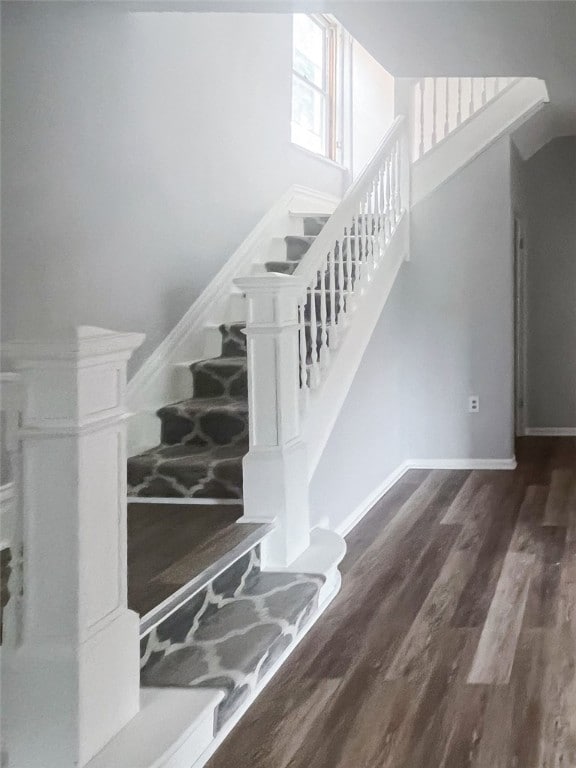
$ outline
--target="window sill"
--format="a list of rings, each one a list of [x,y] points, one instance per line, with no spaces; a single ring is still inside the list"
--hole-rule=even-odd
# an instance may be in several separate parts
[[[312,151],[296,143],[291,141],[291,146],[309,157],[314,158],[341,171],[346,172],[349,170],[346,166],[323,155]]]

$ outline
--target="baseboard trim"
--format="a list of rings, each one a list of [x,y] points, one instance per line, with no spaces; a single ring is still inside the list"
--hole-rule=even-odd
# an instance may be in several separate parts
[[[514,470],[517,466],[516,457],[506,459],[409,459],[403,462],[353,510],[335,530],[342,536],[348,535],[381,498],[411,469],[486,470]]]
[[[514,470],[517,466],[517,462],[515,456],[507,459],[474,459],[470,458],[462,459],[410,459],[407,463],[409,468],[416,469],[479,470]]]
[[[386,477],[384,481],[371,492],[346,518],[336,529],[337,533],[344,537],[353,530],[353,529],[382,497],[396,484],[411,467],[410,463],[406,461],[400,464],[395,470]]]
[[[526,428],[524,432],[524,436],[565,436],[569,437],[576,436],[576,427],[545,427],[541,428]]]
[[[242,506],[244,502],[240,499],[231,499],[227,498],[223,499],[212,498],[162,497],[141,497],[127,496],[127,504],[153,504],[176,505],[182,506],[197,505],[207,506],[211,505],[226,506],[224,505]]]

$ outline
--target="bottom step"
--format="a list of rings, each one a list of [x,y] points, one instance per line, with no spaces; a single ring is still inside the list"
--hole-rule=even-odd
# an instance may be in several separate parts
[[[85,768],[189,768],[213,742],[214,713],[223,695],[216,691],[168,690],[146,689],[141,692],[139,713],[87,764]]]
[[[264,573],[260,570],[256,550],[251,555],[251,561],[240,587],[233,591],[219,588],[216,578],[207,594],[200,593],[155,628],[142,643],[141,683],[145,686],[223,690],[224,697],[217,710],[216,727],[217,732],[244,701],[252,697],[262,679],[293,642],[318,607],[318,597],[325,578],[320,575],[289,573]]]

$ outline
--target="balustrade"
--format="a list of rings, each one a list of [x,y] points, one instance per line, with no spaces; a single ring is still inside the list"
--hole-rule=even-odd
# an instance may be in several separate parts
[[[414,87],[413,108],[414,119],[413,124],[413,159],[419,159],[431,149],[479,111],[483,107],[494,99],[514,82],[515,78],[475,77],[461,78],[439,77],[441,78],[423,78],[417,81]]]

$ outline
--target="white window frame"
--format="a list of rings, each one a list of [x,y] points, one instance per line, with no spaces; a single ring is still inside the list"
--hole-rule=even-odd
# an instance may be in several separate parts
[[[324,113],[323,117],[324,133],[323,140],[324,152],[316,152],[292,139],[292,143],[305,150],[339,164],[343,164],[343,147],[342,128],[344,120],[343,100],[345,73],[345,63],[349,60],[344,54],[344,30],[333,17],[322,14],[305,14],[322,30],[324,43],[322,82],[322,87],[318,86],[296,70],[292,61],[292,86],[295,79],[304,83],[308,87],[322,95],[324,103]],[[292,111],[294,97],[292,92]]]

